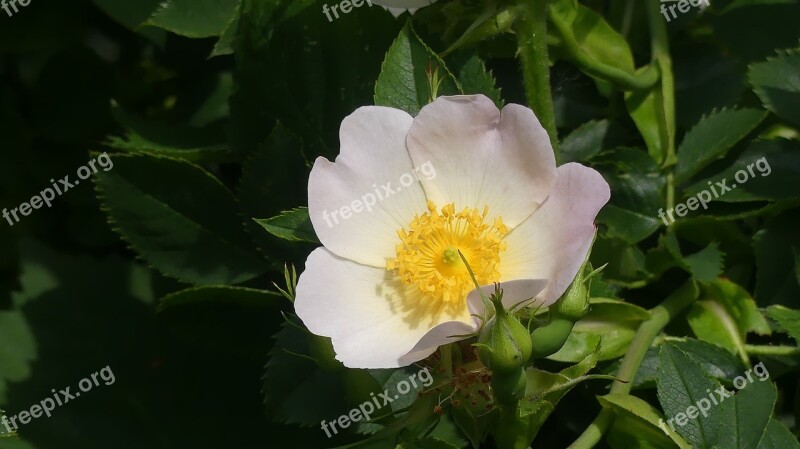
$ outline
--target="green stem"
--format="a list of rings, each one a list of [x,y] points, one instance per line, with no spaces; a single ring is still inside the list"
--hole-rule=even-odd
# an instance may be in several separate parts
[[[675,143],[675,112],[674,79],[666,25],[659,12],[659,5],[654,2],[647,2],[647,13],[651,36],[651,51],[652,65],[657,65],[661,78],[661,96],[663,104],[660,109],[664,114],[659,120],[659,125],[662,129],[662,144],[666,150],[663,165],[666,170],[666,202],[667,210],[675,208],[675,178],[674,174],[675,162],[677,161]],[[674,221],[668,225],[669,229],[674,226]]]
[[[567,53],[572,61],[576,63],[583,71],[592,76],[603,79],[612,83],[623,90],[642,90],[650,88],[659,81],[659,70],[653,63],[640,70],[638,74],[633,74],[619,68],[601,63],[587,54],[576,40],[569,25],[556,13],[549,11],[549,17],[559,35],[562,47]]]
[[[441,359],[441,363],[444,368],[448,379],[452,379],[453,377],[452,345],[447,344],[439,347]]]
[[[515,7],[509,7],[496,11],[496,4],[487,4],[486,8],[482,14],[476,20],[450,47],[440,54],[442,58],[460,48],[490,39],[501,34],[511,31],[513,24],[517,17],[517,12]]]
[[[667,168],[666,181],[666,210],[668,211],[675,208],[675,187],[674,168],[672,167]],[[669,221],[667,228],[672,228],[676,221]]]
[[[558,161],[558,140],[550,82],[550,75],[547,30],[547,13],[549,0],[521,0],[519,4],[521,17],[515,22],[514,27],[518,42],[519,53],[522,65],[524,86],[528,103],[549,135],[552,146]]]
[[[666,299],[659,305],[649,311],[651,316],[648,320],[641,324],[621,363],[616,377],[624,381],[615,381],[612,385],[610,392],[625,394],[629,393],[632,386],[632,382],[650,346],[666,325],[679,313],[696,299],[698,292],[694,283],[690,280]],[[587,449],[595,446],[613,421],[614,413],[611,409],[603,409],[589,426],[585,430],[582,435],[571,444],[567,449]]]
[[[657,65],[661,82],[661,104],[659,109],[663,114],[659,120],[659,125],[662,129],[662,143],[666,151],[663,167],[673,167],[676,161],[675,140],[675,97],[674,80],[671,57],[669,49],[669,39],[666,28],[666,24],[659,10],[660,4],[656,2],[646,2],[648,21],[651,37],[651,65]]]
[[[793,356],[800,355],[800,347],[786,346],[756,345],[745,344],[744,348],[747,353],[751,355],[785,356]]]

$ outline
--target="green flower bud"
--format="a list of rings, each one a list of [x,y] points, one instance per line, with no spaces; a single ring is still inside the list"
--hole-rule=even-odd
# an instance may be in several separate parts
[[[495,308],[495,315],[485,323],[479,334],[478,343],[478,354],[481,362],[495,373],[510,373],[524,366],[530,358],[532,350],[531,338],[527,330],[514,315],[507,313],[501,301],[503,291],[499,291],[492,295],[492,302]]]
[[[555,317],[567,319],[574,322],[579,320],[588,312],[589,306],[589,292],[586,283],[587,280],[584,275],[585,263],[578,272],[575,278],[561,298],[551,307],[552,315]]]

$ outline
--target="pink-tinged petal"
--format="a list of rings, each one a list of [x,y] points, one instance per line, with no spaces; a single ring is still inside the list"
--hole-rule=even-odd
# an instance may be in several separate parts
[[[393,16],[397,17],[407,11],[412,14],[420,8],[433,4],[437,0],[372,0],[370,4],[375,4],[381,6],[390,12]]]
[[[434,179],[420,179],[428,198],[440,206],[454,201],[457,210],[467,207],[481,209],[488,205],[490,219],[500,215],[506,225],[512,228],[520,224],[534,212],[547,197],[555,181],[556,169],[553,151],[547,134],[531,110],[520,105],[510,104],[500,111],[488,97],[481,95],[440,97],[422,109],[414,121],[408,136],[408,150],[417,166],[430,161],[437,173]]]
[[[464,339],[463,335],[474,333],[479,329],[482,323],[478,317],[491,317],[492,310],[487,314],[478,289],[474,289],[467,295],[467,303],[469,312],[472,316],[472,323],[467,323],[460,321],[452,321],[443,323],[435,327],[422,337],[412,350],[402,358],[403,364],[409,364],[425,358],[431,354],[440,346]],[[500,283],[500,287],[503,291],[503,297],[502,301],[506,309],[517,309],[523,307],[540,305],[534,300],[548,284],[548,280],[530,279],[509,281]],[[495,291],[495,285],[489,285],[480,287],[488,299]]]
[[[443,323],[458,321],[471,328],[473,322],[465,303],[451,310],[430,310],[419,306],[423,300],[413,291],[409,291],[385,270],[356,263],[336,256],[324,248],[318,248],[310,254],[304,271],[299,279],[296,291],[295,311],[312,334],[331,337],[336,356],[345,366],[355,368],[392,368],[410,364],[407,356],[430,330]]]
[[[406,366],[426,358],[435,352],[439,346],[453,343],[466,338],[467,334],[475,334],[478,329],[477,319],[472,321],[474,322],[470,324],[459,321],[450,321],[437,325],[424,335],[411,351],[400,358],[400,366]]]
[[[546,279],[518,279],[520,280],[504,281],[499,283],[503,293],[502,301],[505,308],[517,310],[522,307],[543,307],[542,301],[537,298],[550,282]],[[467,296],[468,306],[472,314],[482,315],[483,311],[483,303],[478,289],[474,289]],[[480,287],[488,299],[495,291],[495,285],[488,285]]]
[[[315,161],[309,180],[309,213],[314,228],[322,244],[337,255],[360,263],[383,268],[387,258],[395,256],[395,247],[398,242],[397,231],[407,226],[415,215],[426,211],[426,200],[405,145],[406,136],[413,121],[410,115],[400,110],[375,106],[360,108],[343,120],[340,131],[341,153],[333,163],[321,157]]]
[[[500,272],[503,279],[549,279],[549,284],[538,296],[541,305],[550,305],[560,297],[575,277],[589,250],[596,231],[594,220],[598,212],[610,199],[609,185],[596,170],[574,163],[568,163],[558,168],[558,178],[550,195],[542,206],[527,220],[506,237],[508,247],[501,257]]]

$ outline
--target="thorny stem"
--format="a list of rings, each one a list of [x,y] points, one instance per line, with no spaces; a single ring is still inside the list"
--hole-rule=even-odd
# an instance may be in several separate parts
[[[524,0],[519,3],[519,10],[520,16],[514,24],[514,30],[517,36],[519,56],[521,60],[526,97],[529,105],[533,110],[548,134],[557,160],[559,155],[558,148],[558,140],[550,82],[550,74],[547,32],[548,0]]]

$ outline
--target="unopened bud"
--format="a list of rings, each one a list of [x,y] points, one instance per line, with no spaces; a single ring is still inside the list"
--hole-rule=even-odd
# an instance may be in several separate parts
[[[481,362],[495,373],[510,373],[524,366],[530,358],[532,350],[531,338],[527,330],[514,315],[507,313],[502,303],[502,291],[498,289],[492,296],[492,302],[495,308],[495,315],[485,323],[480,332],[478,340],[479,345],[478,354]]]
[[[589,292],[586,283],[586,279],[584,274],[585,266],[581,266],[575,278],[563,295],[551,308],[554,316],[567,319],[574,322],[579,320],[588,312],[589,306]]]

